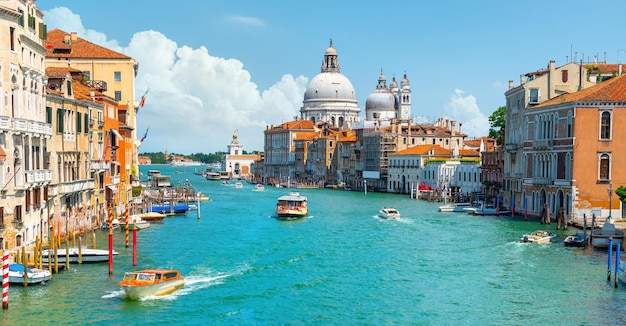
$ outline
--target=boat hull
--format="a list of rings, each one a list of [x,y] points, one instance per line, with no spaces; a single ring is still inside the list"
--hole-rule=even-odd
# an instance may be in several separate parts
[[[109,258],[109,254],[108,250],[90,249],[86,248],[82,248],[81,253],[82,263],[93,263],[108,262]],[[69,252],[69,263],[79,263],[79,257],[78,248],[70,248],[68,254]],[[51,261],[54,262],[54,250],[42,250],[42,260],[45,264],[49,262],[49,254],[50,252]],[[58,250],[58,263],[66,263],[66,250],[62,248]],[[113,255],[118,255],[119,252],[113,251]]]
[[[184,279],[176,279],[171,281],[167,281],[156,284],[142,285],[136,285],[120,284],[124,291],[126,295],[129,299],[138,299],[147,297],[152,296],[161,296],[169,294],[183,287],[184,287]]]
[[[27,275],[27,285],[43,284],[47,282],[51,279],[51,275],[50,271],[41,269],[33,268],[29,268]],[[11,264],[9,267],[8,279],[10,284],[17,284],[24,285],[24,272],[23,265],[19,264]]]
[[[472,207],[470,203],[451,203],[453,204],[448,204],[440,206],[439,207],[439,212],[459,212],[461,213],[466,212],[465,208],[469,208]]]

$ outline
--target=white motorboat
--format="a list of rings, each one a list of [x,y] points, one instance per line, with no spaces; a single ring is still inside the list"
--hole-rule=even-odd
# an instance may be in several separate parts
[[[391,219],[400,218],[400,213],[397,209],[389,207],[383,207],[379,212],[379,217],[385,219]]]
[[[243,188],[243,183],[241,182],[236,182],[235,184],[235,188]]]
[[[109,256],[109,250],[93,249],[86,248],[82,247],[84,248],[80,248],[80,255],[82,259],[82,263],[87,263],[108,262]],[[69,263],[79,263],[79,248],[74,247],[68,249],[69,259]],[[42,260],[44,263],[48,263],[49,252],[50,253],[51,261],[54,262],[55,256],[55,250],[46,250],[48,249],[42,251]],[[58,257],[58,263],[66,263],[66,248],[61,248],[57,249]],[[119,253],[113,250],[113,255],[118,255]]]
[[[552,232],[544,230],[538,230],[529,234],[525,234],[520,238],[520,242],[524,243],[545,244],[551,242],[556,236],[556,234]]]
[[[43,284],[51,279],[51,274],[49,270],[34,268],[27,268],[27,285]],[[14,284],[24,284],[24,265],[20,264],[14,263],[9,265],[9,283]]]
[[[254,188],[253,191],[264,191],[265,189],[264,185],[260,183],[257,183]]]
[[[621,247],[623,247],[624,235],[624,231],[620,229],[615,228],[615,226],[612,222],[612,219],[608,219],[603,225],[601,229],[597,229],[592,231],[591,235],[593,247],[596,248],[604,249],[608,248],[609,242],[609,238],[612,238],[612,245],[615,246],[619,243]]]
[[[138,230],[146,229],[150,227],[150,222],[143,219],[138,215],[131,215],[129,216],[130,222],[128,228],[132,230],[135,226]],[[122,223],[120,226],[123,231],[125,231],[126,225],[126,223]]]
[[[472,203],[450,203],[439,206],[439,212],[465,212],[464,208],[468,208],[472,207]]]

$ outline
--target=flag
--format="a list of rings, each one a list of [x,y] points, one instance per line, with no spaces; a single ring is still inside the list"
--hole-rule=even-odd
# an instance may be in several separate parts
[[[105,139],[104,138],[105,142],[104,148],[102,152],[102,156],[101,159],[104,160],[106,159],[106,152],[108,151],[109,145],[109,139],[110,137],[107,131],[103,135]]]
[[[140,101],[139,107],[141,108],[145,105],[146,97],[149,91],[149,88],[148,88],[142,97]]]
[[[143,135],[140,140],[140,143],[144,141],[146,139],[149,129],[149,127],[148,127]]]

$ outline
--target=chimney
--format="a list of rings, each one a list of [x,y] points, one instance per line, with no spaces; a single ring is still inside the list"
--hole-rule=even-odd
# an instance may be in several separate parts
[[[454,136],[455,134],[455,129],[456,121],[454,120],[453,119],[450,123],[450,125],[451,135]]]
[[[513,80],[509,80],[509,90],[513,89],[514,88],[514,84]]]
[[[76,41],[77,39],[77,32],[72,32],[71,35],[71,41]]]
[[[524,85],[525,84],[525,80],[524,75],[520,75],[520,85]]]
[[[70,44],[70,40],[71,36],[69,35],[64,35],[64,43],[66,44]]]
[[[448,129],[449,129],[449,120],[447,117],[445,120],[445,128]]]
[[[458,130],[459,134],[462,134],[462,124],[460,121],[459,126],[459,132]]]

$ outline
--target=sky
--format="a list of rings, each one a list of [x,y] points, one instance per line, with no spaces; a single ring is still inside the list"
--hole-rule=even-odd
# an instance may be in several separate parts
[[[621,34],[623,23],[618,13],[626,12],[626,0],[581,1],[543,0],[514,1],[484,0],[414,1],[385,3],[378,1],[254,1],[187,1],[176,7],[176,2],[158,0],[144,1],[111,0],[107,1],[40,0],[35,3],[44,13],[44,21],[50,30],[57,28],[131,57],[139,62],[135,93],[137,101],[149,89],[145,105],[137,114],[137,138],[141,137],[149,127],[149,133],[138,151],[186,154],[226,151],[235,131],[245,151],[263,150],[263,131],[268,127],[293,120],[299,113],[308,82],[320,72],[323,56],[331,40],[337,52],[342,74],[350,80],[355,89],[363,121],[367,96],[375,90],[381,68],[389,84],[394,75],[399,82],[406,72],[412,91],[412,117],[447,118],[463,123],[463,131],[470,138],[487,136],[489,128],[488,118],[498,107],[506,105],[504,94],[511,79],[518,87],[521,75],[546,68],[551,59],[559,66],[572,61],[620,63],[626,62],[626,45]]]

